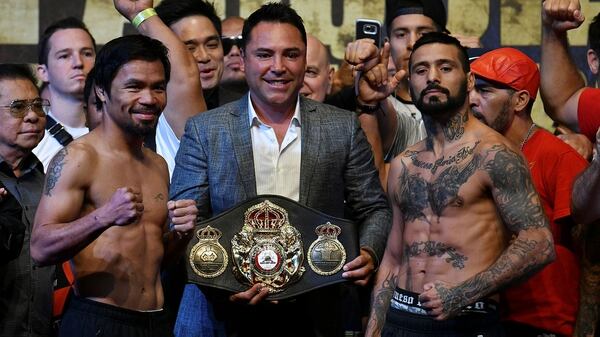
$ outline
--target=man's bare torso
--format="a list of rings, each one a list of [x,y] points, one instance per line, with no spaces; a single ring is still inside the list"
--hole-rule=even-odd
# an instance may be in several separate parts
[[[107,202],[118,188],[129,187],[140,193],[143,200],[144,210],[139,220],[131,224],[110,227],[72,259],[76,280],[76,293],[81,296],[105,303],[136,310],[149,310],[163,308],[163,294],[159,276],[159,271],[164,251],[162,236],[167,217],[168,183],[166,169],[155,154],[145,149],[141,158],[134,158],[128,152],[107,148],[99,139],[99,134],[90,134],[75,145],[72,150],[84,152],[93,171],[88,173],[93,177],[85,189],[84,202],[80,216],[84,216]]]
[[[489,160],[497,149],[491,143],[501,138],[484,130],[484,134],[471,137],[463,137],[460,141],[449,144],[436,156],[433,151],[426,149],[426,141],[421,142],[410,148],[395,160],[393,165],[400,166],[394,171],[393,184],[397,184],[393,197],[393,207],[397,209],[401,227],[401,244],[396,246],[401,258],[399,269],[398,287],[418,293],[424,292],[424,284],[438,280],[444,281],[453,286],[462,282],[490,266],[507,246],[509,237],[497,210],[491,191],[491,181],[486,166]],[[502,142],[495,142],[500,146],[507,146]],[[480,139],[492,139],[486,141]]]

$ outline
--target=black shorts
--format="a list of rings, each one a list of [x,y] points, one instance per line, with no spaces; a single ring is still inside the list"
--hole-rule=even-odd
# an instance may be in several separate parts
[[[148,312],[135,311],[114,306],[82,298],[72,295],[62,320],[59,332],[59,337],[72,337],[76,336],[87,337],[95,337],[99,336],[114,337],[155,337],[174,336],[169,326],[166,314],[164,310]]]
[[[470,306],[465,308],[462,313],[455,317],[444,321],[436,321],[430,316],[421,313],[416,302],[400,306],[390,306],[387,313],[386,320],[381,336],[384,337],[417,337],[426,336],[430,337],[434,336],[439,337],[504,337],[504,332],[499,318],[499,314],[494,304],[484,304],[480,307]],[[405,295],[418,297],[418,294],[396,288],[395,295],[399,292]]]

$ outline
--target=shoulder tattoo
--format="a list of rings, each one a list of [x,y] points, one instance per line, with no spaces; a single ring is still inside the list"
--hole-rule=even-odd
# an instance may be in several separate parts
[[[51,193],[61,175],[64,165],[66,161],[66,157],[68,153],[66,146],[57,153],[51,161],[46,175],[46,182],[44,190],[44,194],[47,196],[51,196]]]
[[[497,191],[496,202],[498,209],[501,210],[501,214],[509,229],[515,232],[523,230],[546,227],[547,222],[536,191],[531,180],[529,168],[521,156],[503,145],[497,145],[488,150],[487,158],[491,158],[485,163],[485,168],[492,180],[493,188]]]

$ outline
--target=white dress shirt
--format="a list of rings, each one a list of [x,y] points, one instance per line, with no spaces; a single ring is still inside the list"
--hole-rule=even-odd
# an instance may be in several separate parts
[[[281,145],[279,146],[274,129],[260,120],[255,111],[249,94],[248,104],[254,165],[256,184],[256,191],[258,195],[265,194],[274,194],[284,196],[299,202],[299,191],[301,156],[301,123],[299,105],[299,98],[297,101],[294,114],[291,120]]]

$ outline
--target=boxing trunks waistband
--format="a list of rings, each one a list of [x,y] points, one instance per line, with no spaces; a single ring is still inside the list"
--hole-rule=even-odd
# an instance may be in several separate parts
[[[275,195],[261,195],[245,201],[217,216],[196,225],[193,233],[193,237],[188,245],[186,268],[189,282],[234,292],[243,292],[256,283],[261,283],[269,289],[268,299],[274,300],[292,297],[314,289],[346,281],[342,276],[342,266],[359,255],[358,232],[355,224],[349,220],[333,217],[284,197]]]
[[[418,294],[397,288],[394,292],[394,295],[387,313],[382,335],[390,336],[397,335],[405,336],[402,332],[411,331],[410,336],[503,336],[499,313],[495,301],[486,299],[465,307],[460,314],[452,318],[440,321],[436,320],[431,316],[428,316],[426,310],[420,306],[418,299]]]
[[[427,316],[427,309],[421,306],[421,304],[418,298],[419,294],[396,287],[392,296],[390,303],[391,308],[413,314]],[[460,315],[475,313],[498,313],[498,304],[496,301],[489,299],[482,299],[461,309]]]
[[[150,311],[140,311],[132,310],[104,303],[77,296],[71,296],[66,310],[72,310],[79,311],[117,321],[144,328],[155,326],[158,322],[166,323],[166,312],[162,309]]]

